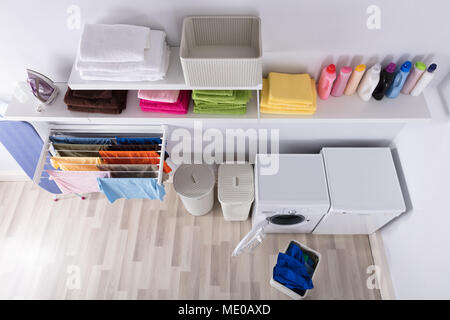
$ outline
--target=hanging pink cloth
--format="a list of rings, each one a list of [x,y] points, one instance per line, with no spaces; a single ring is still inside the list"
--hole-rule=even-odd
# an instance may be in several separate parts
[[[83,193],[99,192],[97,178],[110,178],[110,172],[106,171],[68,171],[46,170],[52,180],[54,180],[60,189],[64,194],[72,193],[85,194]]]

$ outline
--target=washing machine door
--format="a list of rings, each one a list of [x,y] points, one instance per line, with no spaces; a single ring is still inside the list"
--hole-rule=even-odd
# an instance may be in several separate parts
[[[279,226],[292,226],[297,225],[306,221],[307,221],[305,217],[303,215],[297,214],[278,214],[267,218],[271,224]]]
[[[270,223],[268,218],[262,221],[258,224],[241,240],[232,253],[232,256],[236,256],[244,252],[251,253],[255,248],[261,244],[265,237],[264,228]]]

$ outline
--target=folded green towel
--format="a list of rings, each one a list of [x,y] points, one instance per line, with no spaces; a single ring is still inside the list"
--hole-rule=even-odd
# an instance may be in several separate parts
[[[232,104],[245,104],[250,100],[252,96],[251,91],[247,90],[234,90],[232,96],[220,96],[198,95],[193,96],[193,100],[197,102],[206,102],[209,104],[227,103]]]
[[[239,108],[235,109],[203,109],[199,110],[195,105],[193,111],[193,112],[197,114],[226,114],[230,115],[237,114],[246,114],[246,107]]]
[[[194,102],[194,106],[198,108],[196,109],[235,109],[244,108],[248,105],[244,104],[216,104],[204,103],[200,103]]]
[[[192,92],[192,96],[194,99],[198,96],[232,96],[234,90],[193,90]]]

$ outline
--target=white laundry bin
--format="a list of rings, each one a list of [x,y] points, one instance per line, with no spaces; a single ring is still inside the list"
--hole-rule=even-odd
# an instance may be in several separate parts
[[[227,221],[243,221],[248,218],[250,209],[254,199],[254,183],[253,168],[251,164],[246,163],[244,164],[223,164],[219,166],[218,175],[218,197],[221,204],[224,218]]]
[[[193,215],[198,216],[203,215],[212,210],[214,203],[214,194],[215,176],[211,167],[207,165],[194,164],[190,165],[181,165],[175,172],[173,180],[174,187],[181,199],[186,210]]]
[[[314,277],[317,272],[321,257],[320,253],[298,242],[291,240],[286,249],[286,252],[292,243],[293,244],[299,246],[304,254],[308,255],[308,258],[313,260],[315,265],[314,266],[313,275],[312,273],[311,277],[314,282]],[[285,294],[295,300],[300,300],[305,298],[307,294],[308,290],[304,290],[304,292],[296,292],[280,283],[272,278],[270,281],[270,285],[274,288]]]

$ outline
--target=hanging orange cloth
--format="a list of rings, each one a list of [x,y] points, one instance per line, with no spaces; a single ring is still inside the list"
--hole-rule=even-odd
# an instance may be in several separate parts
[[[105,151],[101,150],[99,152],[102,158],[104,164],[160,164],[160,156],[157,152],[153,151]],[[172,170],[164,160],[163,173],[170,173]]]

